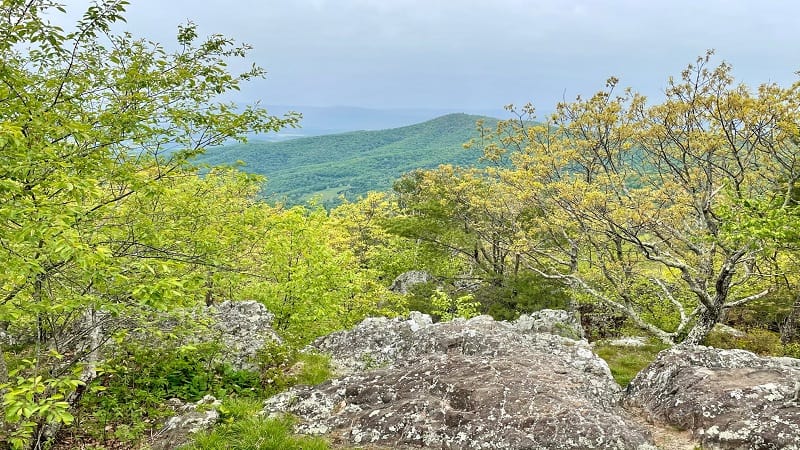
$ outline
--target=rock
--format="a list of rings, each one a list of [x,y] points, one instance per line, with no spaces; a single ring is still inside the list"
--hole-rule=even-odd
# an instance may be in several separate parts
[[[355,372],[372,369],[389,365],[406,353],[414,344],[414,334],[420,330],[432,326],[433,322],[430,316],[415,311],[410,314],[409,319],[379,317],[366,319],[350,331],[334,333],[316,340],[309,349],[331,354],[331,363],[336,373],[343,375],[351,374]]]
[[[513,322],[515,328],[521,332],[528,333],[549,333],[573,339],[584,339],[584,332],[579,319],[574,313],[563,310],[542,309],[529,315],[525,314],[521,315],[518,319]]]
[[[646,430],[631,420],[618,405],[620,393],[605,362],[591,352],[588,342],[574,340],[551,334],[522,332],[517,326],[485,316],[432,324],[429,317],[417,313],[412,319],[367,319],[352,330],[333,334],[314,343],[314,348],[332,353],[333,363],[349,369],[349,375],[312,387],[297,387],[269,399],[265,404],[264,414],[292,413],[300,418],[295,431],[308,434],[328,434],[345,445],[374,445],[394,448],[503,449],[653,448]]]
[[[639,336],[627,336],[609,340],[608,344],[612,346],[625,347],[631,347],[636,348],[646,346],[649,340],[645,337]]]
[[[401,294],[407,294],[413,286],[430,282],[434,280],[434,277],[429,273],[425,271],[418,271],[413,271],[405,272],[397,276],[389,288],[390,291]]]
[[[744,350],[723,350],[700,346],[680,346],[661,352],[653,363],[634,378],[628,387],[625,399],[625,405],[639,409],[651,420],[689,430],[704,448],[728,449],[800,449],[800,403],[794,399],[796,381],[800,379],[800,359],[760,357]]]
[[[267,340],[281,342],[280,338],[271,327],[274,317],[263,304],[255,301],[226,301],[214,307],[209,308],[210,314],[214,321],[212,337],[223,342],[226,350],[223,359],[237,369],[243,369],[252,370],[257,368],[250,361],[264,345]]]
[[[746,333],[730,326],[719,323],[714,325],[713,331],[716,332],[729,335],[733,337],[740,338],[746,336]]]
[[[219,415],[217,409],[222,403],[212,396],[208,395],[197,402],[185,404],[178,399],[172,399],[168,401],[169,406],[175,408],[178,415],[169,418],[162,429],[152,438],[150,445],[153,450],[170,450],[186,443],[190,440],[192,434],[208,429],[218,421]]]

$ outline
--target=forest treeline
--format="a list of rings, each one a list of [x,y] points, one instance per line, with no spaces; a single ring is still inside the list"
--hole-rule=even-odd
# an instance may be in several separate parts
[[[175,53],[149,41],[110,31],[123,17],[125,1],[106,1],[89,8],[73,30],[61,30],[45,18],[59,6],[48,0],[3,0],[0,24],[0,259],[0,392],[3,398],[2,448],[43,448],[66,436],[96,445],[134,445],[163,420],[165,400],[176,395],[192,401],[209,392],[235,399],[260,398],[291,382],[230,369],[214,359],[219,349],[180,345],[153,320],[228,300],[259,300],[275,315],[274,327],[286,342],[261,356],[262,374],[284,369],[300,347],[317,337],[352,325],[371,314],[402,315],[415,308],[441,319],[487,313],[506,320],[547,306],[580,310],[592,339],[622,333],[643,333],[667,345],[704,342],[720,321],[761,329],[767,352],[800,356],[797,341],[797,272],[800,85],[765,84],[753,90],[735,83],[727,63],[713,64],[709,53],[667,84],[665,101],[653,104],[631,90],[620,91],[614,78],[596,95],[559,104],[551,117],[535,118],[533,106],[524,106],[512,120],[480,124],[472,146],[483,151],[486,164],[412,171],[395,182],[393,193],[371,193],[332,209],[267,203],[259,194],[262,179],[230,168],[197,167],[192,159],[205,150],[254,131],[267,132],[295,125],[298,115],[275,117],[259,107],[242,108],[219,101],[223,94],[264,73],[259,67],[234,75],[226,61],[246,56],[248,48],[217,34],[202,39],[192,23],[179,28]],[[427,270],[434,279],[403,297],[387,290],[394,277],[409,270]],[[201,324],[182,323],[186,334]]]

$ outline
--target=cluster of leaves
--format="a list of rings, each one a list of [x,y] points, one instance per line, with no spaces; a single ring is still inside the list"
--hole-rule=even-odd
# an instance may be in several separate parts
[[[0,277],[0,327],[17,345],[0,348],[0,390],[5,408],[0,438],[18,448],[43,448],[72,420],[79,404],[83,420],[117,421],[129,429],[121,434],[137,435],[137,413],[145,424],[158,402],[171,395],[191,400],[205,392],[245,395],[261,388],[261,378],[214,363],[214,347],[199,347],[165,350],[141,340],[118,347],[120,353],[108,354],[110,337],[139,327],[139,319],[180,307],[214,303],[220,298],[239,299],[254,291],[276,313],[280,330],[298,343],[358,320],[384,298],[380,286],[359,270],[359,262],[332,221],[321,210],[263,205],[257,198],[262,180],[230,169],[197,170],[189,161],[204,150],[253,132],[267,132],[296,124],[298,116],[273,117],[260,107],[238,107],[219,101],[220,96],[264,72],[256,67],[239,74],[229,73],[229,60],[244,56],[249,48],[217,34],[201,39],[194,24],[179,27],[175,52],[168,52],[158,44],[111,31],[123,14],[126,1],[106,0],[89,8],[72,31],[51,25],[46,16],[62,8],[51,0],[2,0],[0,30],[0,256],[5,265]]]
[[[258,353],[254,361],[257,365],[263,396],[269,396],[299,384],[304,385],[316,385],[330,378],[332,374],[329,357],[318,353],[301,351],[291,345],[278,343],[273,341],[267,343]]]
[[[91,393],[84,396],[77,410],[75,427],[65,431],[79,433],[102,443],[110,439],[118,441],[136,441],[152,428],[156,428],[162,419],[174,413],[167,405],[167,399],[176,398],[186,401],[197,401],[205,395],[261,398],[261,385],[259,374],[254,371],[236,370],[219,360],[220,344],[210,343],[178,347],[161,345],[144,346],[138,343],[123,343],[115,356],[104,365],[102,374],[88,386]]]
[[[479,315],[479,304],[475,301],[473,296],[469,294],[456,297],[453,297],[442,291],[438,290],[433,293],[430,299],[431,309],[434,316],[442,321],[449,321],[459,317],[468,319]]]
[[[168,334],[147,338],[148,345],[142,345],[141,340],[119,339],[115,347],[114,355],[104,364],[101,375],[91,383],[76,412],[75,423],[63,432],[77,441],[135,443],[160,424],[163,419],[174,414],[167,401],[174,398],[187,402],[194,402],[209,394],[227,401],[219,409],[224,423],[239,417],[228,404],[246,404],[260,400],[297,384],[318,384],[331,377],[329,358],[314,353],[302,353],[288,345],[270,341],[259,352],[255,360],[256,370],[236,370],[222,360],[222,345],[212,342],[178,345],[184,339]]]

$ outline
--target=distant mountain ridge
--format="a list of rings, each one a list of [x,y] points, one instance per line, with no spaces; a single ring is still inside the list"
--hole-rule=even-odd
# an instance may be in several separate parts
[[[476,150],[464,150],[463,144],[476,136],[476,121],[481,120],[492,127],[498,119],[458,113],[446,115],[424,122],[404,127],[372,131],[360,131],[295,139],[281,142],[253,142],[230,145],[212,149],[198,158],[198,162],[219,165],[233,164],[239,161],[243,162],[245,171],[267,176],[266,194],[291,203],[299,203],[319,195],[323,202],[332,202],[341,194],[354,198],[373,190],[387,190],[400,175],[418,168],[434,168],[441,164],[475,165],[480,155]]]
[[[383,109],[346,106],[308,106],[268,105],[267,108],[270,113],[278,115],[291,111],[301,112],[303,116],[299,128],[293,128],[282,130],[277,133],[261,135],[254,138],[272,142],[297,138],[341,133],[353,131],[380,130],[409,126],[431,120],[452,113],[452,109],[416,108],[393,108]],[[460,111],[464,113],[478,116],[503,117],[508,113],[501,109],[481,109],[472,111]]]

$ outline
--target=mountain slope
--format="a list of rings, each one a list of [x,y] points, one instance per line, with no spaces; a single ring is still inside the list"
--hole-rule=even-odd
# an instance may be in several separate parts
[[[497,120],[464,114],[451,114],[425,122],[400,128],[375,131],[362,131],[297,139],[280,142],[253,142],[214,148],[197,160],[214,165],[231,164],[240,161],[245,163],[244,170],[267,176],[267,193],[293,203],[305,200],[315,195],[321,195],[324,201],[330,201],[342,193],[354,198],[371,190],[386,190],[402,174],[418,168],[432,168],[445,163],[464,165],[475,164],[479,156],[477,151],[463,149],[462,144],[476,136],[475,121],[482,119],[491,127]]]

